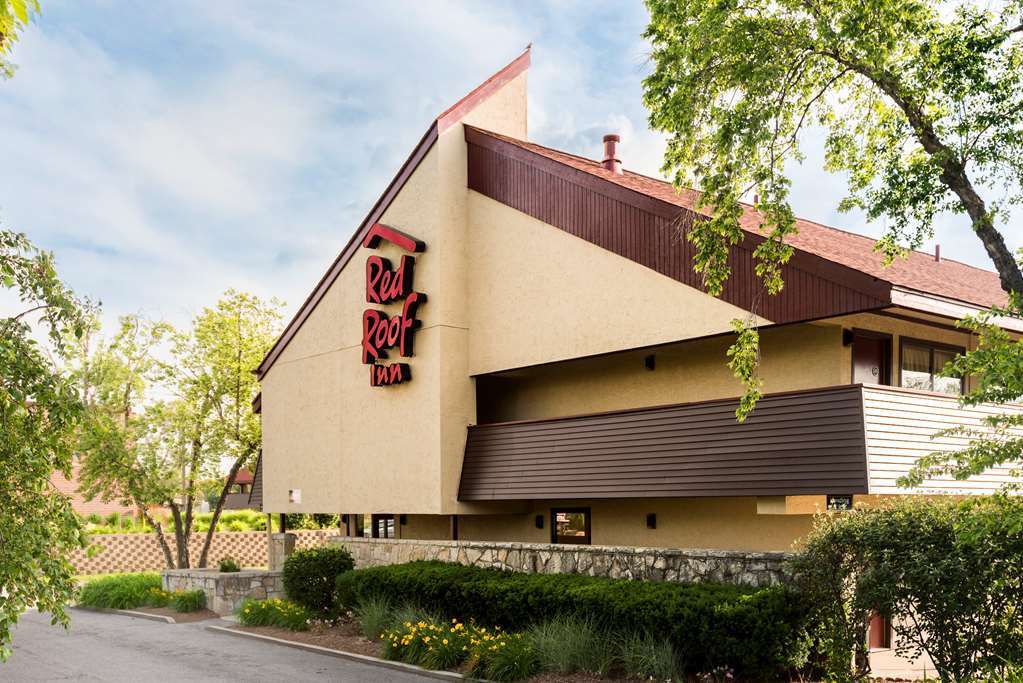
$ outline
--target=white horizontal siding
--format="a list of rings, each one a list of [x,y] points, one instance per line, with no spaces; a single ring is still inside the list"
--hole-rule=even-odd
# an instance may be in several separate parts
[[[935,493],[965,495],[990,494],[1013,480],[1010,471],[1014,465],[995,468],[965,481],[958,481],[948,477],[928,479],[918,489],[905,489],[897,486],[897,479],[908,473],[919,458],[933,452],[948,452],[963,449],[971,439],[967,436],[934,436],[940,431],[960,425],[987,431],[982,421],[985,416],[1021,412],[1023,407],[1017,405],[1001,406],[987,404],[975,407],[961,408],[956,398],[902,389],[879,387],[864,387],[864,419],[868,472],[868,491],[873,494]]]

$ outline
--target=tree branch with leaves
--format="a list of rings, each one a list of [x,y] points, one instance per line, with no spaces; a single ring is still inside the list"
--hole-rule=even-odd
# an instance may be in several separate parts
[[[645,34],[652,44],[653,73],[643,82],[651,126],[668,134],[663,170],[680,186],[697,186],[701,191],[698,207],[705,216],[687,228],[686,237],[695,247],[694,267],[709,294],[719,295],[731,274],[729,250],[744,240],[742,197],[756,189],[753,210],[765,239],[754,252],[762,297],[776,294],[785,286],[780,273],[793,252],[785,241],[796,231],[785,164],[804,160],[800,150],[810,123],[825,131],[826,169],[849,175],[849,193],[839,208],[863,210],[870,220],[885,218],[888,226],[877,247],[888,264],[932,237],[934,220],[941,213],[963,214],[987,252],[1010,299],[1002,313],[1020,318],[1023,275],[1001,232],[1010,208],[1023,204],[1023,37],[1020,31],[1023,3],[1019,0],[983,5],[970,2],[943,3],[932,0],[746,0],[742,2],[647,0],[651,18]],[[759,348],[754,319],[734,321],[737,337],[729,352],[729,364],[746,389],[736,416],[743,421],[760,398]],[[1006,364],[985,362],[995,352],[989,349],[956,366],[962,373],[984,369],[995,385]],[[1018,356],[1018,342],[1002,336],[996,339],[1005,359]],[[1021,397],[1023,384],[1001,382]],[[993,463],[1014,449],[1005,447],[1000,455],[987,451]],[[963,461],[981,462],[964,451]]]

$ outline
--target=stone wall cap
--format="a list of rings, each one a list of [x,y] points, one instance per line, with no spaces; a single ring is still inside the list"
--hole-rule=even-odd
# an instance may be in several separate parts
[[[336,536],[330,538],[330,542],[337,544],[416,545],[430,545],[435,547],[478,549],[580,552],[594,554],[618,554],[649,555],[654,554],[673,557],[697,557],[701,558],[785,560],[792,557],[793,553],[782,551],[751,551],[693,548],[620,546],[584,545],[571,545],[540,543],[436,540],[370,538],[364,537]]]

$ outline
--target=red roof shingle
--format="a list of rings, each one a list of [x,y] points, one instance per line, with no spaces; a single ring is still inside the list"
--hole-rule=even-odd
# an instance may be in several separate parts
[[[1006,304],[1007,298],[996,273],[949,259],[936,260],[932,254],[914,251],[885,268],[882,255],[875,250],[876,241],[872,238],[803,219],[797,219],[798,233],[786,238],[787,243],[798,249],[868,274],[897,286],[987,307]],[[599,177],[644,195],[706,215],[705,211],[696,210],[699,192],[689,189],[677,190],[671,183],[628,171],[617,175],[603,168],[600,162],[487,131],[480,131],[486,134],[571,167]],[[743,230],[762,235],[760,215],[749,205],[744,204]]]

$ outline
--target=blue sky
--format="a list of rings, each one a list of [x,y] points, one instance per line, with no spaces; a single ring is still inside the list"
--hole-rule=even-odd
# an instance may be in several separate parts
[[[4,143],[0,180],[0,221],[56,252],[61,273],[78,292],[103,302],[106,321],[131,311],[181,324],[230,286],[284,299],[290,316],[322,274],[431,121],[439,113],[534,42],[530,73],[530,137],[538,142],[590,157],[599,155],[602,134],[621,132],[625,167],[657,176],[664,143],[647,128],[640,81],[649,68],[642,33],[647,16],[641,3],[580,1],[496,3],[400,2],[132,2],[43,0],[43,12],[15,49],[18,75],[0,85],[0,122]],[[819,146],[811,141],[805,165],[794,168],[794,204],[798,215],[867,234],[878,234],[882,227],[836,211],[845,180],[821,172]],[[952,217],[937,227],[944,255],[989,268],[986,257],[961,217]]]

